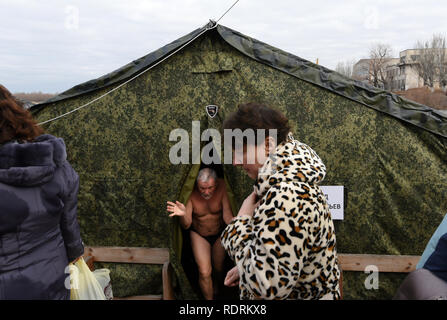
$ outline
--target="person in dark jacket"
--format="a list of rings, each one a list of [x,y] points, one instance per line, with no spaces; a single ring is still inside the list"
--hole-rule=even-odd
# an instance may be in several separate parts
[[[433,273],[439,278],[443,280],[447,285],[447,213],[444,218],[431,238],[424,251],[418,264],[415,269],[425,268]]]
[[[398,289],[393,299],[398,300],[447,300],[447,213],[440,225],[432,236],[423,253],[415,271],[411,272],[404,280]]]
[[[0,299],[70,299],[70,293],[67,267],[70,261],[76,260],[85,252],[77,219],[77,196],[79,185],[79,177],[66,159],[66,149],[63,139],[47,134],[34,122],[30,113],[19,105],[6,88],[0,85]]]

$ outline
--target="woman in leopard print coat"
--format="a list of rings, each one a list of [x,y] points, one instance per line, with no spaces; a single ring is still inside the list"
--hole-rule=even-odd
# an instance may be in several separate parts
[[[326,168],[317,154],[308,146],[293,139],[290,133],[288,136],[281,131],[288,131],[287,119],[280,113],[264,106],[251,103],[239,106],[239,111],[231,115],[224,125],[225,129],[234,129],[238,127],[258,129],[278,129],[278,146],[271,137],[267,137],[264,143],[258,141],[253,147],[247,143],[244,147],[244,159],[233,164],[242,166],[250,177],[256,179],[254,191],[243,203],[238,215],[226,228],[222,234],[222,244],[237,266],[227,274],[226,285],[234,285],[239,281],[240,295],[241,299],[339,299],[339,272],[336,249],[336,241],[333,223],[325,197],[318,184],[324,179]],[[246,164],[247,153],[259,151],[258,147],[265,149],[266,158],[256,164]],[[269,119],[269,123],[263,125],[264,119]]]

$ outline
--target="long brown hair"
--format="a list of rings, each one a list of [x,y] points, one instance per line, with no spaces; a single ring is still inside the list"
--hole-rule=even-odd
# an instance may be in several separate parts
[[[38,136],[44,133],[43,129],[37,125],[30,112],[22,107],[21,105],[4,86],[0,85],[0,144],[2,144],[12,140],[27,141],[32,141]]]

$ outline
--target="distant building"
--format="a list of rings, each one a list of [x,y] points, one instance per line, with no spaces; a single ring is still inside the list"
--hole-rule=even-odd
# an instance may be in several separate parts
[[[360,59],[353,67],[353,74],[352,78],[366,83],[370,83],[371,78],[370,75],[370,69],[371,59]]]
[[[389,66],[386,70],[388,82],[387,81],[388,85],[387,89],[393,91],[404,91],[409,89],[423,87],[424,83],[423,79],[419,76],[416,65],[421,53],[421,49],[409,49],[403,51],[399,53],[400,58],[396,60],[398,60],[396,64]]]
[[[399,53],[399,58],[392,58],[387,60],[385,66],[386,80],[386,84],[384,89],[392,91],[404,91],[410,89],[424,87],[424,80],[419,75],[417,69],[417,64],[421,54],[424,49],[408,49]],[[361,59],[353,66],[353,78],[360,81],[371,84],[372,80],[370,73],[371,59]],[[439,83],[435,83],[435,88],[440,88]]]
[[[371,70],[372,66],[371,65],[373,60],[371,59],[361,59],[354,65],[353,70],[353,79],[369,84],[372,84],[373,82],[372,74]],[[389,58],[384,60],[385,73],[390,68],[395,65],[399,63],[399,58]],[[387,74],[385,77],[387,78]]]

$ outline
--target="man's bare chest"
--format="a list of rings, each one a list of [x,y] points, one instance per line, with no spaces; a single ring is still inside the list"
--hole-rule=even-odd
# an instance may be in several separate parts
[[[222,203],[220,199],[215,199],[215,201],[193,201],[193,215],[197,217],[212,216],[218,216],[222,214]]]

